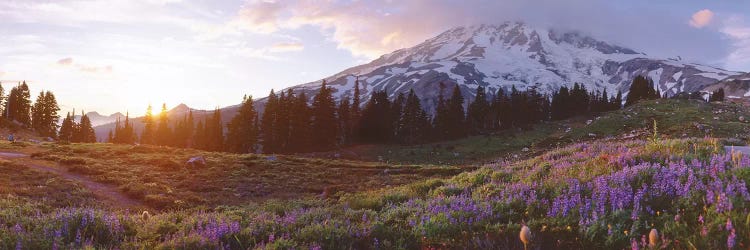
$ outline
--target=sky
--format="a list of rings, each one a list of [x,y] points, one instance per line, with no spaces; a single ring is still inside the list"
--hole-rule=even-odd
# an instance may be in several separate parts
[[[0,79],[6,91],[20,80],[27,80],[35,97],[40,90],[53,90],[64,112],[74,110],[97,111],[103,114],[128,111],[135,115],[144,114],[147,105],[173,107],[182,102],[199,110],[238,104],[246,93],[257,98],[266,96],[271,89],[279,89],[328,77],[347,68],[371,61],[383,54],[414,45],[456,26],[511,21],[521,21],[537,26],[580,31],[598,39],[634,49],[655,57],[676,58],[737,71],[750,71],[750,1],[646,0],[615,1],[605,0],[95,0],[0,0]]]

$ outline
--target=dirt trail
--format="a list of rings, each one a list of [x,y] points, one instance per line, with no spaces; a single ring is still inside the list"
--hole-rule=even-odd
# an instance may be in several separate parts
[[[36,164],[22,163],[26,166],[32,169],[39,171],[52,173],[60,176],[66,179],[74,181],[79,183],[94,194],[98,198],[107,204],[119,208],[146,208],[146,205],[139,201],[128,197],[113,186],[96,182],[88,177],[74,173],[69,172],[61,168],[46,166]],[[28,158],[29,156],[25,154],[10,152],[0,152],[0,158],[11,159]]]

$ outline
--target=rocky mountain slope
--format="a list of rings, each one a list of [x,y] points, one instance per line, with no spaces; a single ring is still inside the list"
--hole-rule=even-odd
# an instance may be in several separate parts
[[[422,99],[428,110],[432,108],[441,89],[441,84],[449,91],[455,84],[459,85],[466,98],[471,100],[478,86],[484,86],[493,93],[502,88],[507,90],[514,86],[520,90],[531,88],[548,93],[557,90],[562,85],[571,85],[576,82],[586,85],[589,89],[606,90],[613,95],[618,91],[626,93],[633,78],[638,75],[644,75],[653,79],[662,93],[670,95],[685,91],[698,91],[716,82],[742,73],[671,59],[654,58],[634,50],[595,39],[577,32],[565,32],[534,27],[521,23],[505,23],[498,25],[484,25],[454,28],[411,48],[402,49],[382,56],[370,63],[350,68],[325,79],[335,90],[335,97],[350,97],[357,78],[362,87],[362,98],[366,100],[372,91],[386,90],[392,96],[414,89]],[[321,80],[292,87],[296,92],[305,91],[310,97],[319,89]]]

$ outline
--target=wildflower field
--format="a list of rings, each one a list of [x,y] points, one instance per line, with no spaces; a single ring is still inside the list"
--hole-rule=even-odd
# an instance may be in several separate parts
[[[219,206],[214,208],[166,210],[147,215],[134,211],[79,207],[57,208],[31,202],[19,202],[18,198],[3,198],[0,202],[0,249],[46,249],[82,248],[239,249],[256,248],[281,249],[510,248],[523,248],[517,235],[522,225],[528,225],[534,235],[530,247],[548,248],[613,249],[631,248],[644,249],[649,247],[648,233],[653,229],[658,230],[657,247],[691,249],[747,248],[750,243],[749,195],[747,184],[750,179],[750,157],[725,151],[719,139],[704,139],[635,140],[620,142],[602,140],[563,147],[525,161],[493,164],[446,179],[435,178],[397,187],[374,191],[347,193],[336,199],[307,198],[281,201],[273,200],[246,206]]]
[[[687,101],[662,100],[643,103],[594,118],[578,118],[546,125],[547,130],[523,132],[505,140],[476,138],[434,145],[383,147],[372,155],[394,150],[392,163],[411,158],[416,162],[451,162],[449,153],[460,152],[459,161],[473,156],[495,160],[471,165],[397,165],[381,162],[305,158],[296,156],[237,155],[160,147],[99,144],[0,144],[0,150],[26,153],[29,157],[0,160],[0,249],[444,249],[524,249],[518,233],[526,226],[531,233],[528,249],[747,249],[750,245],[750,193],[750,157],[724,148],[728,145],[743,145],[749,126],[736,118],[749,112],[734,104],[705,104]],[[69,174],[105,185],[140,204],[133,206],[101,203],[102,194],[54,173],[36,171],[30,164],[65,170]],[[206,157],[205,166],[186,167],[185,160],[197,155]]]

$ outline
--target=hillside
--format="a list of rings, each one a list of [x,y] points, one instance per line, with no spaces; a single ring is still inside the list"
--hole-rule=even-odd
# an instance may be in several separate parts
[[[523,133],[493,137],[489,147],[478,137],[445,143],[442,149],[463,153],[487,146],[475,156],[496,160],[473,167],[447,167],[424,165],[396,165],[357,161],[310,159],[291,156],[237,155],[160,147],[99,144],[1,146],[6,151],[23,152],[34,159],[3,152],[0,167],[5,185],[0,185],[0,222],[0,248],[51,248],[55,246],[69,248],[188,248],[192,249],[301,248],[345,249],[354,248],[486,248],[492,246],[510,249],[522,248],[517,232],[526,224],[534,235],[531,248],[572,248],[619,249],[634,245],[646,249],[648,243],[641,241],[653,227],[663,236],[655,243],[666,248],[717,249],[732,244],[740,249],[750,245],[750,224],[746,223],[750,174],[750,158],[724,145],[746,145],[749,126],[740,117],[750,114],[748,107],[730,103],[711,104],[685,100],[654,100],[595,117],[580,117],[545,126],[562,130],[541,130],[536,137]],[[82,180],[96,182],[134,199],[145,207],[103,203],[100,191],[81,184]],[[206,166],[189,167],[183,162],[199,154],[206,158]],[[441,157],[424,150],[407,153],[413,158]],[[491,146],[495,141],[508,141],[511,146]],[[405,148],[389,148],[402,153]],[[141,216],[143,209],[151,212]]]

